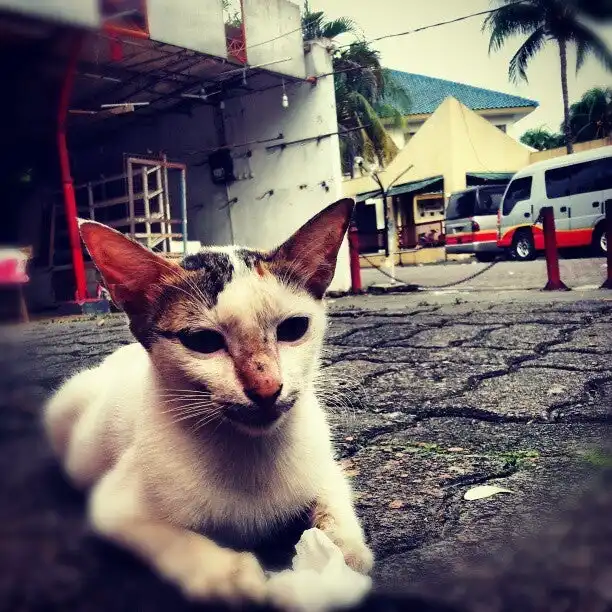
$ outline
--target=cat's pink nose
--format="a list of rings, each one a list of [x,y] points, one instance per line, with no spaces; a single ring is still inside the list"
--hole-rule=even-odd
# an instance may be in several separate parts
[[[261,388],[261,387],[256,390],[249,390],[245,389],[245,394],[253,403],[262,408],[272,408],[282,392],[282,384],[276,383],[276,389],[273,386]]]

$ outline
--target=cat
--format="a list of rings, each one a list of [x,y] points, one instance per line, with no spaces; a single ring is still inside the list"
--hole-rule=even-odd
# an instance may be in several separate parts
[[[326,321],[323,297],[334,275],[337,256],[353,212],[354,200],[343,199],[325,208],[276,249],[267,252],[237,247],[208,247],[174,264],[112,229],[92,221],[80,221],[80,234],[115,304],[126,312],[136,343],[121,347],[97,366],[68,379],[45,406],[44,420],[49,441],[73,484],[88,491],[88,518],[95,533],[134,553],[182,590],[186,597],[200,601],[259,602],[266,600],[266,574],[251,551],[268,534],[310,507],[314,525],[324,531],[341,549],[349,566],[367,574],[374,562],[353,506],[350,485],[334,459],[328,424],[317,394],[317,377]]]

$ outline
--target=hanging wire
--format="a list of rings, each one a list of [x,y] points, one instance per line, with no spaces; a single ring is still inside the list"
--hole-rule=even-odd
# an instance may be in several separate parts
[[[416,33],[445,25],[456,23],[476,17],[491,14],[510,6],[524,4],[523,0],[518,1],[495,8],[467,14],[459,17],[430,24],[402,32],[387,34],[359,42],[370,43],[391,38],[399,37]],[[247,50],[270,43],[302,30],[302,25],[298,28],[295,28],[270,39],[246,46]],[[339,46],[339,48],[347,47],[354,43],[349,43]]]

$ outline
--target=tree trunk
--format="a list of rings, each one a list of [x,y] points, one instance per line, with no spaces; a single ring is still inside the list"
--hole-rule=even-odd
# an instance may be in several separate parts
[[[567,45],[566,40],[562,39],[558,40],[560,54],[561,76],[562,93],[563,99],[564,121],[564,133],[566,144],[567,153],[569,154],[573,153],[573,143],[571,129],[569,109],[569,102],[567,78]]]

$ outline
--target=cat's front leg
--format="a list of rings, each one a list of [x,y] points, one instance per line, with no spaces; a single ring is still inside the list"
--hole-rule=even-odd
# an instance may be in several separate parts
[[[218,600],[234,604],[249,602],[262,602],[267,594],[266,579],[262,568],[254,555],[223,548],[204,536],[155,518],[150,508],[145,508],[133,477],[126,480],[116,468],[102,479],[92,492],[90,503],[90,520],[96,532],[100,535],[135,554],[156,570],[159,575],[177,586],[187,598],[199,601]]]
[[[328,471],[325,485],[320,492],[315,504],[313,525],[326,533],[342,551],[348,565],[354,570],[367,574],[372,568],[374,561],[373,554],[365,540],[364,534],[354,509],[351,490],[347,479],[338,464],[333,462]]]

